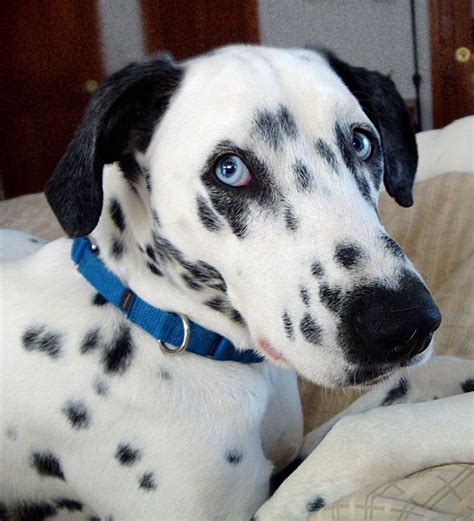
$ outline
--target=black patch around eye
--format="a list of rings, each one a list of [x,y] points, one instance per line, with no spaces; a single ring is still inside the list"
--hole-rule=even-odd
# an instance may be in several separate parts
[[[294,330],[292,321],[287,311],[285,311],[282,316],[282,320],[286,335],[289,340],[294,340]]]
[[[308,289],[304,287],[301,287],[300,290],[300,296],[303,302],[306,306],[308,306],[310,302],[310,297]]]
[[[356,171],[355,152],[351,144],[351,137],[344,130],[340,124],[336,122],[335,131],[337,145],[346,166],[354,175]]]
[[[295,215],[291,207],[290,206],[286,206],[284,212],[284,216],[285,220],[286,228],[291,231],[296,231],[298,227],[298,220]]]
[[[139,488],[149,491],[155,490],[157,488],[157,484],[154,476],[152,472],[146,472],[140,477],[139,482]]]
[[[115,455],[115,457],[122,465],[127,466],[133,465],[133,464],[141,459],[142,455],[140,450],[132,447],[126,443],[122,443],[118,445]]]
[[[222,229],[223,224],[215,212],[211,208],[207,202],[202,196],[198,195],[196,199],[198,212],[198,216],[201,222],[205,228],[212,232],[216,232]]]
[[[319,261],[314,261],[311,266],[311,272],[314,277],[318,278],[322,278],[325,274],[324,269],[322,265]]]
[[[121,205],[116,198],[111,199],[109,209],[111,218],[114,223],[122,233],[125,229],[125,218],[122,209]]]
[[[341,289],[337,288],[331,288],[326,285],[321,285],[319,292],[320,301],[331,311],[337,313],[341,308],[343,304]]]
[[[14,515],[13,519],[16,521],[43,521],[50,517],[57,515],[57,511],[51,504],[44,502],[39,502],[35,503],[31,502],[23,502],[16,505],[13,509]]]
[[[317,324],[313,317],[308,313],[306,313],[301,320],[300,325],[300,330],[303,336],[307,342],[314,344],[319,344],[321,337],[321,328]]]
[[[101,307],[107,304],[107,300],[99,293],[97,293],[93,296],[92,303],[93,305]]]
[[[321,139],[317,139],[315,142],[315,149],[319,156],[323,158],[334,171],[334,172],[338,173],[337,168],[337,161],[335,153],[331,149],[327,143]]]
[[[71,400],[66,403],[62,409],[63,413],[69,421],[71,425],[74,429],[87,429],[90,424],[90,415],[84,402],[80,401],[75,401]]]
[[[462,389],[464,393],[473,392],[474,390],[474,378],[470,378],[461,383],[461,389]]]
[[[399,401],[406,396],[409,389],[408,381],[404,378],[401,378],[396,386],[389,390],[386,396],[380,405],[383,406],[388,406],[393,404]]]
[[[130,365],[134,354],[134,345],[129,328],[125,326],[122,326],[117,335],[110,345],[105,349],[102,360],[104,365],[104,369],[106,373],[123,374]]]
[[[252,209],[255,205],[275,211],[275,202],[281,200],[278,190],[272,181],[268,166],[249,149],[243,149],[228,141],[223,141],[217,145],[210,155],[204,167],[201,179],[206,187],[214,210],[227,221],[233,232],[240,240],[248,235],[248,222]],[[243,160],[251,174],[251,179],[248,185],[237,187],[230,187],[217,180],[214,173],[214,167],[217,160],[225,154],[235,154]]]
[[[307,512],[315,512],[321,509],[325,506],[325,502],[324,499],[318,496],[307,503],[306,508]]]
[[[54,500],[56,506],[60,509],[65,509],[69,511],[69,512],[78,511],[82,511],[83,505],[78,501],[72,499],[64,498],[59,498]]]
[[[65,481],[65,476],[61,464],[59,460],[55,455],[48,451],[40,451],[38,452],[34,452],[31,457],[31,463],[32,467],[36,469],[37,473],[42,476],[48,477],[52,477],[60,479]]]
[[[152,273],[157,276],[163,276],[163,274],[161,270],[153,263],[151,262],[147,262],[147,267],[151,272]]]
[[[342,266],[347,269],[351,269],[357,267],[361,262],[365,256],[364,252],[361,247],[355,244],[347,242],[337,244],[334,257],[336,262]]]
[[[388,235],[384,234],[383,233],[380,237],[381,239],[384,243],[386,247],[394,256],[398,258],[403,259],[405,258],[405,254],[401,248],[398,244],[393,238]]]
[[[113,237],[111,242],[110,253],[114,258],[118,260],[122,258],[124,253],[126,249],[124,243],[119,239],[115,237]]]
[[[28,328],[22,335],[22,343],[25,350],[31,352],[37,351],[38,352],[43,353],[52,358],[56,358],[60,355],[61,349],[61,342],[62,338],[61,335],[51,330],[48,330],[47,326],[41,325],[36,325]]]
[[[297,160],[293,166],[293,170],[295,175],[296,185],[297,189],[301,192],[307,191],[310,187],[312,183],[312,177],[307,166],[300,160]]]
[[[84,354],[94,350],[98,347],[99,341],[100,332],[99,328],[95,328],[97,329],[90,330],[85,336],[81,343],[80,348],[80,353]]]
[[[242,460],[243,456],[240,452],[235,451],[231,451],[226,454],[226,460],[232,465],[237,465]]]

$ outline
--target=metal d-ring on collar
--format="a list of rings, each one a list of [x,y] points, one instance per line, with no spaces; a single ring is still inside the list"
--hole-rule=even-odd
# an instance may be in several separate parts
[[[162,352],[170,354],[178,354],[184,351],[187,347],[189,342],[191,330],[189,320],[186,316],[180,313],[175,313],[180,317],[182,321],[183,329],[183,340],[180,346],[174,346],[174,348],[170,348],[163,342],[159,338],[157,341],[159,345]]]

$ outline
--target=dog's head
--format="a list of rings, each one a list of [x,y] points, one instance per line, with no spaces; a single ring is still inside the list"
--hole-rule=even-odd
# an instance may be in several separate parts
[[[305,377],[326,385],[345,385],[369,381],[401,365],[429,357],[432,333],[438,326],[441,317],[420,277],[397,243],[384,230],[377,212],[377,198],[382,180],[389,194],[402,206],[412,205],[411,191],[417,163],[416,142],[405,107],[391,80],[377,73],[349,66],[328,53],[314,50],[282,50],[232,45],[178,65],[164,54],[146,63],[131,65],[108,79],[96,93],[82,124],[45,190],[52,208],[69,235],[86,235],[95,229],[103,207],[102,175],[105,164],[118,163],[107,175],[127,185],[135,205],[133,210],[116,195],[108,198],[109,222],[116,227],[101,236],[111,241],[118,257],[137,246],[143,254],[142,267],[138,252],[128,273],[149,267],[147,285],[154,284],[153,275],[176,276],[190,298],[212,313],[211,323],[242,347],[242,337],[252,341],[256,348],[278,364],[289,364]],[[135,221],[133,238],[123,239],[124,221]]]

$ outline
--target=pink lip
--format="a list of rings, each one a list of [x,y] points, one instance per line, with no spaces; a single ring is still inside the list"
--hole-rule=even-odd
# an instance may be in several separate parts
[[[281,353],[273,347],[270,344],[267,340],[263,339],[259,339],[258,343],[262,350],[266,353],[272,358],[276,360],[280,360],[284,358],[283,357]]]

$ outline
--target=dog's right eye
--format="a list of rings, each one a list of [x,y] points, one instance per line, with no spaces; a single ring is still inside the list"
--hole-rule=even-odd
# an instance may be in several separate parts
[[[250,183],[251,179],[251,176],[245,164],[238,156],[229,154],[220,158],[215,165],[214,172],[218,180],[227,185],[235,187],[240,186],[244,186]]]

